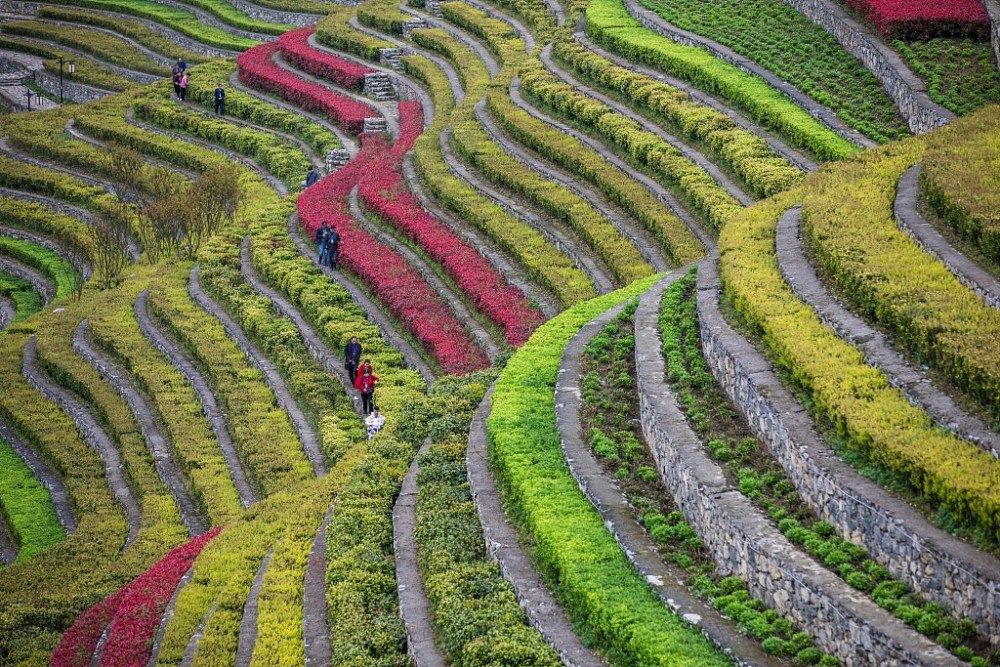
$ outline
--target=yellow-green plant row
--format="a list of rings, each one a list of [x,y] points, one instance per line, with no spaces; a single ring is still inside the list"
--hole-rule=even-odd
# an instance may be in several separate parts
[[[515,257],[532,278],[548,288],[564,306],[594,297],[597,293],[587,276],[572,264],[571,260],[545,239],[541,233],[509,214],[497,204],[485,198],[469,185],[453,175],[443,160],[439,141],[441,133],[449,124],[455,105],[447,80],[441,70],[424,57],[408,56],[402,60],[406,72],[427,85],[434,102],[436,114],[433,123],[415,142],[413,154],[415,166],[427,188],[445,206],[476,226],[506,251]],[[467,88],[467,99],[472,99],[477,94],[482,95],[485,91],[481,81],[480,86]],[[466,115],[471,107],[463,103],[462,113]]]
[[[883,372],[867,364],[864,355],[824,325],[812,310],[792,293],[778,269],[775,253],[775,231],[779,217],[803,195],[798,188],[754,206],[729,225],[720,237],[721,269],[726,294],[745,321],[761,333],[776,360],[809,395],[819,415],[832,421],[851,445],[866,452],[873,460],[906,477],[926,498],[953,511],[958,516],[997,533],[1000,528],[1000,466],[986,451],[937,427],[925,412],[912,406],[900,391],[892,387]],[[852,235],[854,248],[870,239],[875,243],[880,233],[866,224],[865,232]],[[849,196],[860,205],[875,206],[870,194],[853,187]],[[912,304],[913,292],[906,298]],[[862,163],[851,161],[854,168]]]
[[[100,32],[67,26],[49,24],[33,21],[18,21],[3,24],[4,34],[16,35],[49,41],[86,52],[106,62],[139,72],[162,76],[169,74],[169,69],[161,65],[133,46],[116,37]]]
[[[679,190],[684,197],[715,231],[721,229],[732,215],[742,209],[741,205],[704,170],[689,160],[676,148],[655,134],[644,130],[640,124],[612,110],[604,104],[582,94],[544,70],[536,69],[522,74],[522,88],[530,97],[558,114],[599,134],[634,162],[649,169],[658,178]]]
[[[1000,181],[997,175],[997,166],[1000,162],[1000,113],[982,113],[963,123],[941,129],[926,138],[927,150],[923,157],[920,185],[929,205],[957,231],[981,250],[996,266],[1000,266]]]
[[[6,255],[38,270],[53,281],[56,287],[56,295],[58,299],[74,292],[78,284],[79,275],[73,265],[52,251],[30,241],[0,236],[0,255]]]
[[[984,304],[973,292],[961,284],[938,260],[917,246],[897,225],[893,217],[893,204],[899,175],[922,158],[924,143],[919,138],[880,150],[808,179],[803,204],[803,217],[806,239],[831,279],[860,310],[878,322],[926,362],[937,367],[995,414],[1000,414],[1000,357],[995,342],[1000,331],[1000,313]],[[956,122],[954,132],[981,122],[982,116],[997,117],[995,106]],[[982,179],[994,180],[1000,187],[1000,179],[987,173]]]
[[[358,6],[357,11],[357,18],[360,23],[388,34],[402,35],[404,22],[412,18],[412,16],[404,13],[397,8],[397,4],[391,0],[371,0]]]
[[[803,174],[785,159],[775,154],[763,139],[737,126],[730,117],[712,108],[694,101],[686,92],[647,76],[619,66],[589,51],[572,39],[555,42],[553,53],[556,57],[590,81],[612,90],[632,105],[642,109],[657,119],[665,122],[687,140],[703,143],[721,158],[723,164],[743,181],[757,197],[767,197],[797,184],[802,180]]]
[[[511,359],[496,386],[488,428],[490,443],[490,456],[506,506],[520,528],[527,532],[534,547],[532,555],[574,622],[583,625],[599,647],[636,666],[693,665],[727,665],[731,663],[705,637],[669,610],[631,565],[599,515],[580,490],[564,459],[555,417],[554,390],[564,347],[582,326],[600,313],[645,291],[657,277],[643,280],[609,295],[576,306],[543,325]]]
[[[72,61],[76,62],[76,71],[72,77],[75,82],[114,92],[122,91],[141,86],[140,84],[115,73],[100,65],[87,59],[79,58],[69,52],[32,42],[28,42],[20,39],[0,36],[0,48],[39,56],[45,59],[44,64],[45,70],[51,74],[58,75],[60,69],[59,58],[62,58],[65,62]]]
[[[0,514],[14,539],[17,549],[17,561],[24,562],[65,538],[66,534],[60,523],[49,492],[34,476],[32,472],[9,443],[0,436]]]
[[[393,48],[394,44],[384,40],[372,37],[353,29],[348,25],[348,21],[356,15],[356,9],[352,6],[342,6],[330,12],[328,16],[318,22],[315,35],[317,40],[324,45],[374,61],[378,61],[380,48]]]
[[[294,26],[279,24],[253,18],[225,0],[186,0],[187,4],[206,11],[221,19],[224,23],[243,30],[264,34],[279,35],[294,28]]]
[[[704,50],[680,45],[644,27],[629,15],[621,0],[591,0],[586,13],[586,30],[592,38],[624,57],[662,69],[709,92],[720,95],[747,113],[755,120],[779,132],[796,145],[807,149],[822,159],[840,159],[859,150],[831,129],[825,126],[764,81],[712,56]]]

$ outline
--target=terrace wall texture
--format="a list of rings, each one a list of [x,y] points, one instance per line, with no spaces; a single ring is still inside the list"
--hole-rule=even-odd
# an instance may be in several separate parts
[[[724,320],[718,306],[722,288],[715,262],[710,259],[701,263],[698,275],[698,305],[703,350],[710,369],[730,400],[744,413],[755,435],[761,439],[785,470],[794,486],[819,517],[836,525],[841,535],[864,547],[896,577],[906,582],[919,594],[971,619],[994,646],[1000,643],[1000,563],[983,552],[932,526],[917,510],[856,473],[821,440],[803,407],[776,377],[768,361]]]
[[[313,24],[319,20],[321,16],[308,14],[284,11],[264,7],[242,0],[229,0],[232,5],[253,19],[270,23],[291,25],[300,27]]]
[[[995,58],[995,65],[1000,69],[1000,1],[996,0],[982,0],[989,16],[990,24],[990,36]]]

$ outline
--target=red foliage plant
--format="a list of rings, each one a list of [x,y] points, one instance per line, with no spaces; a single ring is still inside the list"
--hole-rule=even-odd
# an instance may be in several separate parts
[[[326,79],[343,88],[354,90],[363,89],[366,74],[374,73],[374,70],[324,52],[312,47],[309,43],[309,38],[315,33],[315,25],[305,27],[284,33],[277,40],[282,57],[299,69],[316,76]]]
[[[237,58],[237,67],[240,79],[246,86],[273,93],[307,111],[319,111],[350,134],[362,133],[365,118],[380,116],[375,109],[357,100],[336,94],[324,86],[304,80],[273,63],[272,58],[281,46],[278,42],[269,42],[246,51]]]
[[[90,665],[100,637],[108,630],[100,662],[100,667],[143,667],[149,662],[153,637],[168,603],[184,574],[189,570],[198,554],[223,529],[220,527],[193,539],[171,551],[148,570],[132,582],[84,612],[64,634],[52,657],[51,667],[86,667]]]
[[[939,36],[968,36],[982,38],[988,36],[989,18],[981,0],[860,0],[847,0],[848,5],[873,22],[882,34],[890,38],[915,39]]]

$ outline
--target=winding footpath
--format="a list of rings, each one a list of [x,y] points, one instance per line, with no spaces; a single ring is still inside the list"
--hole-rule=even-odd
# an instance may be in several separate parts
[[[273,549],[266,554],[256,573],[245,604],[240,624],[237,648],[234,663],[235,667],[250,667],[252,657],[257,638],[257,623],[259,612],[259,597],[265,575],[269,566],[273,553]]]
[[[47,399],[58,405],[74,422],[82,435],[84,440],[103,459],[106,478],[112,494],[124,512],[128,527],[128,531],[123,548],[128,548],[137,536],[141,523],[141,514],[140,507],[127,482],[123,463],[119,452],[111,438],[99,423],[90,408],[74,394],[54,382],[39,368],[36,349],[38,336],[32,336],[24,347],[23,356],[23,374],[30,384]]]
[[[504,577],[510,582],[521,605],[525,610],[531,625],[538,629],[546,640],[556,651],[568,667],[608,667],[606,663],[583,644],[566,615],[542,580],[518,540],[517,534],[506,518],[495,482],[489,467],[488,437],[486,427],[486,420],[491,410],[492,387],[475,412],[470,429],[466,463],[471,491],[483,529],[488,554],[497,561]]]
[[[229,432],[224,413],[215,396],[207,379],[184,348],[162,329],[150,316],[148,305],[149,291],[144,289],[137,297],[134,308],[139,327],[144,336],[150,341],[185,378],[192,387],[197,395],[203,411],[230,471],[230,475],[244,508],[248,508],[260,499],[252,487],[237,448]]]
[[[812,266],[804,250],[801,235],[801,207],[793,207],[779,219],[776,236],[776,246],[779,268],[791,288],[817,315],[831,329],[862,352],[869,363],[884,372],[893,386],[902,391],[911,403],[924,409],[935,422],[963,438],[974,442],[1000,459],[1000,435],[978,418],[965,412],[951,397],[937,387],[926,373],[909,363],[893,347],[888,337],[851,312],[829,293]]]
[[[305,667],[331,667],[333,658],[328,615],[328,603],[326,595],[326,538],[328,529],[336,504],[333,504],[318,529],[309,554],[304,577],[303,598],[303,622],[304,656]]]
[[[203,291],[200,282],[199,268],[195,266],[191,272],[189,282],[189,291],[194,301],[207,312],[220,321],[230,338],[235,341],[252,364],[262,372],[266,382],[274,394],[278,405],[287,413],[316,476],[324,476],[327,471],[319,444],[319,437],[296,401],[278,369],[251,340],[239,324],[216,302]]]

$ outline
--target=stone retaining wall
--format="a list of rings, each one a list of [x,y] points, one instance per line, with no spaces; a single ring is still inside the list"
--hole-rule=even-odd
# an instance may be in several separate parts
[[[844,9],[830,0],[782,0],[830,33],[845,49],[859,60],[872,72],[888,93],[914,133],[924,133],[954,120],[955,115],[931,100],[927,94],[926,84],[912,72],[899,55],[861,24],[850,17]]]
[[[990,37],[994,54],[994,65],[1000,68],[1000,2],[997,0],[983,0],[984,5],[988,13],[990,21]]]
[[[113,94],[112,92],[71,81],[64,77],[63,84],[63,95],[65,100],[77,103],[89,102]],[[35,72],[35,82],[50,93],[58,97],[60,89],[59,77],[42,70]]]
[[[286,24],[300,27],[313,24],[323,17],[314,15],[284,11],[264,7],[242,0],[228,0],[232,5],[255,20],[271,23]]]
[[[718,305],[721,287],[715,259],[702,262],[698,277],[698,306],[703,350],[711,371],[731,401],[743,412],[756,436],[760,438],[779,462],[800,495],[820,518],[833,523],[844,537],[867,548],[872,557],[923,596],[974,621],[980,631],[994,646],[1000,641],[1000,564],[996,559],[931,525],[922,514],[875,484],[861,477],[831,451],[816,433],[811,418],[777,378],[765,358],[724,320]]]

